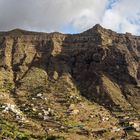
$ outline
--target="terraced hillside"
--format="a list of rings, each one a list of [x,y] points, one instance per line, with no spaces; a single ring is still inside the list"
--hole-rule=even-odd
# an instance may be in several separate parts
[[[31,139],[35,139],[39,140],[50,139],[83,140],[87,139],[92,140],[100,139],[107,140],[116,139],[120,140],[121,138],[130,139],[140,139],[140,83],[140,37],[131,35],[130,33],[123,34],[119,34],[110,30],[105,29],[99,25],[95,25],[94,27],[82,33],[73,35],[57,33],[42,33],[30,32],[18,29],[7,32],[1,32],[0,35],[0,137],[7,140],[16,139],[20,140]]]

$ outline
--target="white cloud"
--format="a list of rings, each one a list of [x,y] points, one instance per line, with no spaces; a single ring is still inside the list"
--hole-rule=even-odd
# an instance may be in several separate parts
[[[101,23],[104,27],[113,29],[114,30],[120,32],[130,32],[134,34],[140,34],[138,31],[140,28],[140,9],[139,0],[118,0],[113,6],[112,8],[106,10],[105,15],[104,13],[103,19]]]
[[[140,7],[139,0],[82,0],[0,0],[0,30],[9,30],[15,28],[21,28],[30,30],[43,31],[49,32],[52,31],[64,31],[64,28],[67,28],[67,30],[71,30],[68,28],[73,28],[75,32],[80,32],[87,29],[92,27],[97,23],[99,23],[105,27],[120,32],[131,32],[135,34],[139,34],[138,29],[140,32]]]
[[[58,0],[0,0],[0,29],[3,30],[8,30],[14,28],[26,28],[34,30],[48,31],[57,30],[62,30],[63,26],[70,24],[78,31],[84,30],[90,26],[92,26],[98,22],[100,21],[100,17],[103,15],[106,5],[106,0]]]

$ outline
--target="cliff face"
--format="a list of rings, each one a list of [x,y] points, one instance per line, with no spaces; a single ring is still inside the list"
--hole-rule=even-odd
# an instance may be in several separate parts
[[[117,114],[136,114],[140,113],[140,86],[139,88],[140,80],[140,37],[132,35],[128,33],[124,34],[118,34],[110,30],[104,29],[99,25],[97,25],[92,28],[80,34],[71,35],[67,34],[53,33],[49,34],[45,33],[38,33],[30,32],[18,29],[8,32],[0,33],[0,92],[1,116],[5,119],[11,121],[17,121],[16,124],[20,120],[23,124],[27,123],[32,126],[36,126],[32,132],[42,130],[43,135],[46,127],[53,128],[54,134],[61,134],[60,130],[62,126],[67,126],[83,124],[87,130],[91,130],[91,128],[102,128],[109,129],[117,124]],[[6,115],[3,106],[7,107],[9,104],[15,106],[20,113],[18,114],[11,109],[9,109],[9,116],[5,117]],[[78,134],[79,130],[74,131],[76,132],[69,132],[69,137],[67,133],[64,136],[71,139],[74,135],[78,138],[80,137],[85,138],[85,136]],[[109,121],[105,121],[100,122],[106,115],[109,119]],[[107,134],[108,138],[110,138],[115,134]],[[15,120],[17,116],[19,116],[19,120]],[[123,135],[123,132],[122,132],[116,135]],[[110,110],[113,114],[113,117],[109,112]],[[25,121],[21,120],[24,118]]]

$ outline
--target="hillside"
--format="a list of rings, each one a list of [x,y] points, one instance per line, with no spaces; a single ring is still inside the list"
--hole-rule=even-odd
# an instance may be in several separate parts
[[[31,32],[17,29],[7,32],[1,32],[0,35],[0,117],[0,137],[4,139],[18,139],[16,140],[33,139],[42,140],[51,138],[54,139],[79,140],[83,140],[87,139],[92,140],[97,139],[109,140],[125,138],[126,139],[140,139],[140,111],[140,37],[131,35],[130,33],[120,34],[104,28],[97,24],[92,28],[82,33],[78,34],[44,33]],[[128,127],[129,131],[126,130]]]

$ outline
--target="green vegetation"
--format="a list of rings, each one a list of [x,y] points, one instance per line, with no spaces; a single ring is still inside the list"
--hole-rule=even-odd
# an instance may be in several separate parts
[[[8,139],[6,138],[8,138],[16,140],[64,140],[64,138],[60,136],[42,135],[36,135],[31,132],[32,131],[26,130],[21,130],[13,123],[9,122],[5,120],[1,120],[0,118],[0,138]]]

